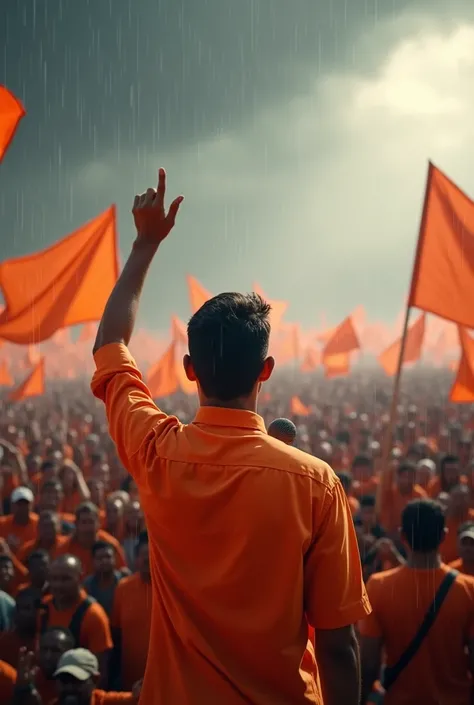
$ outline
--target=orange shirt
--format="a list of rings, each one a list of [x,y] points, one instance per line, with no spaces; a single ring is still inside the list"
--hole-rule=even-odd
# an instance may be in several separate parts
[[[300,668],[308,641],[308,622],[317,629],[334,629],[354,623],[370,611],[362,578],[358,547],[349,505],[340,481],[327,464],[267,435],[263,419],[250,411],[203,407],[192,424],[185,426],[156,407],[126,346],[113,344],[100,349],[95,357],[97,368],[92,384],[93,394],[105,401],[110,431],[122,461],[138,485],[149,534],[153,595],[153,606],[149,654],[141,698],[147,705],[197,702],[236,705],[252,702],[264,705],[290,701],[294,705],[322,702],[316,667],[306,671]]]
[[[16,554],[25,543],[36,538],[37,530],[38,516],[34,513],[30,513],[30,517],[29,522],[25,525],[16,524],[13,519],[13,515],[9,515],[0,517],[0,537],[6,539],[12,551]]]
[[[461,520],[451,516],[447,516],[445,524],[447,532],[440,547],[440,552],[443,562],[450,563],[459,557],[458,549],[458,540],[457,533],[461,525],[467,521],[474,521],[474,510],[470,509],[467,516]]]
[[[399,528],[401,524],[401,516],[404,509],[410,501],[426,497],[427,493],[418,485],[414,485],[412,492],[407,495],[402,495],[395,484],[383,492],[380,523],[387,532],[392,533],[396,532]]]
[[[92,550],[87,549],[80,545],[75,539],[74,535],[66,537],[66,541],[58,548],[58,555],[70,554],[75,556],[80,559],[83,571],[82,574],[84,578],[94,572]],[[116,564],[118,570],[127,566],[123,548],[117,540],[105,531],[99,529],[96,536],[96,540],[106,541],[114,547],[116,556]]]
[[[474,580],[466,576],[459,575],[452,586],[430,631],[417,653],[385,696],[384,705],[466,705],[469,701],[472,684],[469,672],[468,656],[466,652],[467,640],[474,637]],[[416,634],[440,584],[449,569],[445,564],[437,570],[416,570],[404,566],[371,576],[367,584],[367,590],[374,611],[359,624],[359,631],[364,636],[382,638],[388,665],[393,666]]]
[[[354,496],[358,499],[363,496],[367,495],[371,495],[375,496],[377,492],[378,485],[380,484],[380,479],[378,475],[374,474],[374,475],[367,479],[362,481],[354,480],[352,488],[352,492]]]
[[[15,669],[7,663],[0,660],[0,703],[4,703],[6,705],[12,700],[16,681],[17,673]]]
[[[120,692],[107,692],[100,690],[94,690],[90,701],[90,705],[131,705],[137,702],[132,693]],[[49,703],[49,705],[58,705],[58,700],[56,699]]]
[[[451,562],[449,565],[452,568],[463,574],[467,575],[474,576],[474,566],[466,566],[461,558],[459,558],[456,560]]]
[[[432,478],[429,483],[427,490],[429,497],[433,498],[437,498],[442,491],[441,483],[441,479],[439,475]],[[465,475],[461,475],[459,479],[459,484],[468,484],[468,479]]]
[[[148,651],[150,635],[152,595],[151,584],[144,582],[137,573],[120,581],[116,588],[110,626],[121,630],[121,647],[122,665],[121,676],[122,680],[121,686],[130,691],[134,684],[144,676]]]
[[[25,564],[30,554],[35,550],[44,548],[39,543],[37,539],[26,542],[20,550],[17,557]],[[60,553],[60,549],[67,541],[69,537],[58,535],[55,542],[51,548],[46,549],[52,562]]]
[[[78,490],[76,490],[70,495],[64,496],[60,506],[60,513],[65,514],[75,515],[75,511],[80,504],[83,500],[82,496]]]
[[[97,655],[111,649],[113,645],[110,630],[109,620],[103,608],[97,603],[93,603],[86,611],[82,620],[79,638],[79,646],[87,649]],[[79,605],[87,596],[85,591],[81,590],[80,600],[76,604],[69,608],[64,610],[59,610],[55,607],[52,596],[46,596],[43,602],[49,613],[49,617],[47,623],[48,627],[58,627],[69,628],[73,616]]]
[[[358,513],[360,509],[360,504],[358,500],[354,497],[353,496],[349,496],[348,498],[348,502],[350,507],[352,516],[355,517]]]

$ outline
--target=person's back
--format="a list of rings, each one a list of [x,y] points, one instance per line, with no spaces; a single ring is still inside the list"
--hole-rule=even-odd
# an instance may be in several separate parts
[[[430,630],[423,640],[417,652],[389,688],[384,701],[385,705],[446,705],[462,705],[469,703],[472,691],[471,666],[468,650],[474,637],[474,581],[469,577],[458,574],[450,588]],[[410,552],[407,565],[371,576],[367,586],[373,612],[361,623],[363,668],[366,675],[366,686],[378,678],[379,663],[374,662],[374,653],[378,648],[379,658],[383,647],[388,666],[393,667],[413,640],[434,600],[438,590],[451,569],[435,558],[437,550],[416,552],[408,547]],[[436,542],[437,533],[442,536],[444,528],[442,510],[429,500],[413,501],[403,513],[403,526],[418,513],[425,526],[425,532],[431,533],[430,542]],[[438,523],[437,529],[429,515],[430,511]],[[416,530],[410,534],[416,537]]]
[[[114,292],[102,321],[95,354],[97,369],[92,386],[95,395],[106,401],[110,432],[122,461],[137,483],[149,533],[153,597],[150,649],[142,692],[143,701],[151,704],[165,702],[198,705],[214,702],[229,705],[323,702],[314,660],[307,658],[308,622],[315,627],[321,680],[329,702],[359,703],[357,653],[351,625],[370,610],[363,586],[356,538],[345,493],[332,470],[324,463],[268,436],[262,419],[255,412],[258,390],[272,372],[273,360],[267,357],[269,309],[259,297],[224,294],[211,300],[196,313],[188,327],[190,356],[185,359],[186,375],[198,383],[201,406],[193,423],[185,427],[156,408],[128,350],[120,341],[128,342],[128,335],[117,335],[107,313],[114,305],[124,311]],[[147,246],[130,266],[137,266]],[[307,670],[299,669],[304,656]],[[123,278],[115,291],[123,291]]]

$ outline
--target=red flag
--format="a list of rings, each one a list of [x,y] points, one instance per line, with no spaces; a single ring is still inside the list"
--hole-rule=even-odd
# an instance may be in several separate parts
[[[0,283],[6,303],[6,309],[0,316],[0,338],[19,344],[45,341],[61,328],[100,319],[106,302],[118,276],[117,245],[115,207],[111,207],[102,214],[53,246],[32,255],[5,261],[0,264]]]
[[[360,348],[359,340],[354,327],[352,319],[352,316],[348,316],[332,333],[323,350],[322,357],[324,363],[326,358],[345,353],[348,353]]]
[[[4,86],[0,86],[0,162],[1,162],[13,138],[21,120],[26,114],[23,106],[17,98]]]

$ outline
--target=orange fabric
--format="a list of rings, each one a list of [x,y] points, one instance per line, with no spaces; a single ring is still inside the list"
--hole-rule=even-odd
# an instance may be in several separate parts
[[[468,327],[474,328],[474,310],[471,303],[474,298],[474,203],[442,172],[430,163],[429,168],[423,215],[418,244],[414,272],[408,306],[413,306]]]
[[[350,371],[350,358],[349,353],[341,353],[339,354],[329,355],[324,358],[323,362],[325,370],[325,378],[330,379],[348,375]]]
[[[44,341],[53,335],[58,329],[100,319],[107,299],[118,275],[117,245],[115,208],[111,207],[96,218],[47,249],[28,256],[4,261],[0,265],[0,282],[7,308],[0,316],[0,337],[19,344]]]
[[[474,341],[466,329],[459,325],[458,330],[462,353],[457,369],[457,373],[450,392],[450,401],[457,403],[470,403],[474,402]]]
[[[12,701],[17,674],[16,670],[10,665],[4,661],[0,661],[0,702],[6,705]]]
[[[290,410],[293,415],[300,416],[310,416],[311,412],[310,408],[305,405],[297,396],[292,396],[290,403]]]
[[[156,399],[172,395],[177,389],[179,384],[179,380],[176,361],[176,344],[173,340],[163,355],[156,364],[152,366],[148,372],[147,379],[148,386],[152,397]]]
[[[179,344],[187,346],[188,342],[187,331],[185,323],[174,314],[171,318],[171,333],[172,341]]]
[[[137,702],[132,693],[120,692],[108,692],[101,690],[94,690],[90,701],[90,705],[133,705]],[[59,705],[59,701],[56,699],[49,703],[49,705]]]
[[[370,610],[363,583],[356,536],[347,498],[333,471],[325,463],[267,435],[262,417],[249,411],[201,407],[193,423],[185,426],[156,407],[126,346],[114,344],[101,348],[95,355],[97,370],[91,385],[95,396],[105,401],[110,433],[122,461],[138,485],[149,534],[153,597],[149,656],[141,698],[148,705],[197,701],[241,705],[250,702],[272,705],[277,702],[321,703],[316,662],[310,671],[300,668],[308,641],[308,622],[317,629],[335,629],[359,620]]]
[[[366,495],[370,495],[375,496],[377,493],[377,489],[380,483],[380,479],[378,475],[374,475],[367,480],[359,481],[355,480],[352,487],[352,491],[355,497],[359,498]]]
[[[82,502],[82,496],[78,490],[74,490],[71,494],[64,496],[61,502],[60,509],[60,515],[67,521],[65,514],[73,518],[72,520],[75,524],[75,511],[80,503]],[[84,473],[87,477],[87,473],[85,470]]]
[[[303,372],[309,372],[315,370],[321,363],[321,355],[318,349],[312,348],[308,348],[305,353],[301,365],[300,370]]]
[[[299,360],[300,354],[300,329],[298,324],[286,324],[285,327],[281,326],[279,334],[276,338],[272,336],[271,343],[272,351],[278,363],[282,365]]]
[[[26,542],[18,552],[18,556],[19,560],[25,563],[32,552],[39,549],[46,550],[50,557],[51,561],[55,559],[60,553],[61,548],[68,540],[67,536],[58,535],[56,538],[55,544],[51,547],[47,549],[42,547],[36,539]]]
[[[28,577],[28,570],[23,563],[19,557],[12,553],[11,557],[12,559],[14,570],[14,577],[13,582],[11,588],[11,593],[14,597],[17,593],[23,586]]]
[[[465,565],[462,559],[459,558],[449,563],[450,567],[459,572],[466,575],[474,576],[474,566]]]
[[[426,317],[423,313],[408,329],[405,343],[405,347],[402,364],[416,362],[420,359],[425,335],[425,329]],[[402,339],[399,338],[383,351],[378,358],[380,364],[388,376],[393,376],[397,373],[398,362],[401,350]]]
[[[256,293],[271,306],[271,309],[269,317],[271,329],[273,333],[277,332],[282,324],[283,317],[287,310],[289,305],[287,301],[279,300],[274,300],[267,297],[262,288],[256,283],[254,283],[254,292]]]
[[[349,495],[348,499],[349,505],[351,509],[351,513],[353,517],[357,515],[360,509],[360,504],[358,500],[354,497]]]
[[[193,313],[197,312],[208,300],[212,298],[212,294],[201,285],[199,281],[192,276],[188,275],[186,276],[191,309]]]
[[[448,563],[454,561],[459,557],[457,536],[460,526],[467,521],[474,521],[474,509],[470,509],[466,517],[459,519],[449,516],[447,516],[445,525],[447,530],[445,537],[440,547],[440,554],[444,562]]]
[[[11,391],[8,397],[10,401],[15,401],[17,402],[29,398],[43,395],[45,387],[44,370],[44,358],[42,358],[24,381],[15,389]]]
[[[0,86],[0,162],[1,162],[12,141],[19,124],[21,120],[26,114],[23,106],[19,100],[4,86]]]
[[[113,646],[108,618],[102,607],[96,601],[87,608],[82,620],[79,638],[79,646],[87,649],[97,655],[109,650]],[[81,590],[79,601],[70,608],[63,610],[56,609],[52,596],[49,595],[44,598],[43,603],[48,613],[48,618],[47,623],[48,627],[56,627],[69,628],[74,613],[87,596],[85,591]]]
[[[427,493],[418,485],[414,485],[412,492],[406,495],[402,495],[395,484],[382,490],[380,517],[381,524],[388,532],[393,533],[397,531],[401,524],[401,516],[404,509],[409,502],[413,500],[427,497]]]
[[[10,387],[14,385],[14,381],[11,375],[9,370],[8,363],[4,360],[0,362],[0,386]]]
[[[75,539],[74,535],[66,537],[66,541],[57,549],[57,555],[71,554],[80,559],[82,566],[82,573],[84,578],[94,572],[92,551],[81,546]],[[117,568],[120,569],[127,566],[123,549],[118,541],[106,531],[99,529],[96,535],[96,541],[105,541],[111,544],[115,548],[116,564]]]
[[[459,575],[451,588],[434,623],[416,655],[403,671],[385,696],[384,705],[440,705],[464,705],[470,701],[471,684],[467,651],[467,640],[474,637],[474,582],[470,577]],[[364,636],[382,638],[389,667],[394,665],[413,638],[434,598],[435,593],[449,568],[444,565],[437,570],[414,570],[404,566],[374,575],[368,580],[367,589],[374,611],[359,624],[360,633]]]
[[[441,478],[438,474],[434,477],[432,477],[428,484],[427,491],[428,495],[432,498],[436,499],[443,490],[441,483]],[[459,484],[468,484],[468,477],[462,474],[459,478]]]
[[[325,345],[322,354],[323,364],[327,358],[333,356],[351,352],[360,348],[358,337],[355,330],[351,316],[349,316],[333,331],[331,336]]]
[[[121,630],[121,669],[122,687],[127,690],[131,690],[135,682],[143,678],[146,666],[150,635],[152,596],[151,584],[144,582],[138,573],[119,581],[115,592],[114,603],[111,618],[111,627]]]
[[[14,522],[12,515],[0,517],[0,537],[4,538],[8,543],[13,553],[17,554],[21,547],[27,542],[36,539],[38,517],[35,513],[30,513],[29,522],[25,525],[20,525]]]

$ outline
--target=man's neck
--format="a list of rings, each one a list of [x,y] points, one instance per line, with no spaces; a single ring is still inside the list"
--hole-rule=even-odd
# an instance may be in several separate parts
[[[14,524],[21,526],[27,526],[30,520],[30,516],[29,515],[25,518],[21,518],[21,519],[14,517],[13,520]]]
[[[410,553],[406,563],[407,567],[414,569],[429,570],[433,570],[439,568],[441,565],[441,559],[440,554],[437,552],[423,553],[418,553],[414,552]]]
[[[111,573],[100,573],[96,575],[97,580],[99,585],[102,587],[107,587],[113,584],[115,576],[113,571],[109,572]]]

